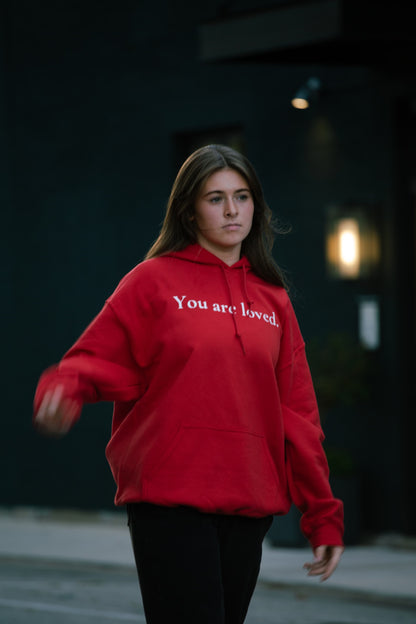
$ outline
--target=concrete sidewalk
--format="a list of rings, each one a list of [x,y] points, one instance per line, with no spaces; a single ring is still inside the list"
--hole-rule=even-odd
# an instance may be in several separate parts
[[[410,605],[416,607],[416,540],[402,538],[398,536],[383,536],[371,545],[347,547],[340,566],[331,578],[323,584],[317,579],[308,577],[302,568],[304,563],[311,560],[311,551],[307,548],[274,548],[266,540],[259,582],[277,586],[310,589],[315,586],[319,591],[347,592],[363,599]],[[107,512],[93,513],[31,509],[0,509],[0,558],[39,558],[51,561],[86,562],[84,563],[135,567],[124,512]]]

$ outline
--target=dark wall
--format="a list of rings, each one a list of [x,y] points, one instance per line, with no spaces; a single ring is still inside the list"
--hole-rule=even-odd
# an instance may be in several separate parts
[[[306,340],[333,330],[357,333],[357,297],[364,286],[329,281],[325,271],[324,246],[325,212],[328,204],[353,200],[378,204],[384,221],[394,212],[393,145],[390,97],[380,94],[371,69],[355,67],[342,68],[240,64],[202,64],[198,58],[197,23],[215,15],[215,2],[206,8],[182,1],[173,12],[168,2],[130,4],[90,3],[81,10],[68,3],[30,6],[18,11],[10,4],[2,34],[0,89],[1,177],[1,196],[5,255],[3,324],[7,357],[3,358],[5,397],[1,460],[5,478],[0,499],[5,504],[111,507],[115,488],[103,454],[111,423],[111,405],[85,406],[84,417],[67,438],[57,441],[39,437],[31,427],[32,396],[41,370],[58,360],[100,308],[121,277],[141,259],[157,234],[175,171],[175,137],[179,133],[240,126],[247,152],[263,181],[267,200],[284,224],[291,224],[291,233],[277,240],[275,256],[290,275],[294,303]],[[394,512],[402,496],[395,485],[400,476],[400,421],[392,418],[390,387],[396,375],[395,333],[398,322],[394,301],[394,269],[379,288],[385,310],[380,378],[370,406],[350,411],[325,425],[330,439],[346,444],[357,458],[365,487],[366,521],[369,529],[395,529],[401,524]],[[329,91],[314,107],[302,112],[290,108],[290,95],[308,76],[318,74]]]

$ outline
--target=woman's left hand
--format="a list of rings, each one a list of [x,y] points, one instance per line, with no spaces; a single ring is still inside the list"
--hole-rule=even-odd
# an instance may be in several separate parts
[[[304,569],[308,570],[308,576],[321,576],[321,581],[324,581],[328,579],[334,571],[338,565],[344,550],[344,546],[337,546],[321,545],[314,549],[314,561],[311,563],[304,563]]]

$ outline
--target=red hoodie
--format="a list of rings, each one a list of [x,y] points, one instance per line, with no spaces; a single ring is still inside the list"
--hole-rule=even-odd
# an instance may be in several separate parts
[[[342,503],[333,497],[328,481],[328,467],[322,445],[323,435],[303,341],[294,312],[286,291],[257,277],[244,257],[231,267],[195,243],[184,250],[142,262],[124,277],[101,311],[58,365],[47,370],[40,379],[35,398],[35,413],[46,391],[62,383],[65,396],[81,404],[101,400],[114,402],[112,432],[106,453],[117,487],[115,505],[143,501],[165,506],[190,505],[204,512],[243,515],[253,517],[287,513],[292,502],[303,512],[301,528],[313,546],[342,544],[343,522]]]

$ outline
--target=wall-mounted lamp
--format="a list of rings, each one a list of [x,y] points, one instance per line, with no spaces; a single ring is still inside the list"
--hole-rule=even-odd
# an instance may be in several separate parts
[[[327,211],[326,234],[326,259],[328,274],[332,277],[340,279],[357,279],[373,277],[377,270],[380,258],[380,244],[378,232],[372,206],[362,205],[331,206]]]
[[[319,92],[321,88],[321,82],[319,78],[314,77],[310,77],[305,84],[300,87],[296,92],[294,96],[291,101],[292,106],[297,109],[305,109],[309,107],[311,102],[317,99]]]

